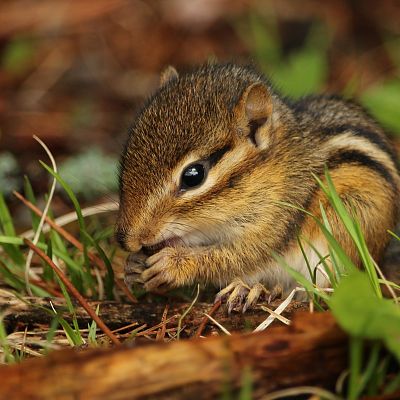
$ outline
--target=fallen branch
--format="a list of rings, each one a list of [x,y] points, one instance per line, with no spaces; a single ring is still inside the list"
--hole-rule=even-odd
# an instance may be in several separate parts
[[[121,347],[105,350],[91,350],[80,352],[69,350],[51,353],[48,357],[29,360],[20,364],[0,368],[2,378],[1,397],[8,400],[24,398],[37,399],[72,398],[99,399],[141,399],[147,396],[159,399],[167,398],[182,399],[192,398],[201,399],[216,398],[225,386],[234,392],[239,386],[245,370],[249,370],[253,384],[252,398],[258,399],[269,392],[287,387],[318,385],[327,388],[331,388],[347,364],[347,338],[329,313],[299,313],[290,327],[277,326],[260,333],[177,341],[132,348]]]

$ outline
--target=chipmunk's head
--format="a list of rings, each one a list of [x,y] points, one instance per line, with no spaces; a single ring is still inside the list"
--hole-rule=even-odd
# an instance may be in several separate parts
[[[265,159],[265,155],[280,135],[284,134],[284,120],[290,114],[286,106],[273,92],[269,84],[253,69],[228,65],[207,65],[180,77],[171,66],[162,76],[161,87],[147,102],[132,126],[120,163],[120,207],[116,230],[118,239],[122,246],[132,252],[139,251],[142,246],[154,249],[175,245],[196,246],[212,244],[230,240],[232,235],[238,234],[248,220],[252,208],[252,218],[257,214],[255,205],[249,197],[249,185],[255,185],[246,178],[255,167]]]

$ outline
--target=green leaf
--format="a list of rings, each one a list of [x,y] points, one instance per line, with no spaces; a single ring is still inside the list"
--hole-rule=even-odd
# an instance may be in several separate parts
[[[53,253],[64,261],[69,268],[70,273],[74,272],[82,278],[83,271],[81,267],[70,257],[69,258],[68,252],[63,252],[53,247]],[[7,244],[11,244],[22,245],[24,244],[23,239],[18,237],[2,236],[0,234],[0,243]],[[37,247],[41,249],[46,252],[48,246],[43,243],[37,243]]]
[[[353,271],[350,275],[343,277],[335,291],[328,302],[328,304],[338,322],[344,330],[354,337],[359,337],[369,339],[383,340],[386,345],[389,349],[397,358],[400,362],[400,308],[390,300],[377,297],[370,281],[366,273],[359,271]]]

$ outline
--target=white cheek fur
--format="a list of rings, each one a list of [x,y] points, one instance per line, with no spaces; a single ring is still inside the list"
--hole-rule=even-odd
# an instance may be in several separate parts
[[[198,226],[193,224],[193,222],[189,222],[172,220],[165,223],[161,228],[154,240],[155,243],[177,237],[181,239],[183,245],[192,247],[209,245],[221,241],[221,236],[217,230],[213,230],[211,226],[203,230]]]

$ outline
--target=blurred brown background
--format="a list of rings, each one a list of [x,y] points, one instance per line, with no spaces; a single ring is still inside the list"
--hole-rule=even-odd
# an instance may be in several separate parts
[[[89,200],[116,187],[116,161],[129,124],[140,102],[157,87],[159,72],[168,64],[174,64],[179,70],[210,60],[252,62],[271,75],[273,80],[287,94],[299,95],[312,91],[329,91],[354,96],[376,111],[376,115],[389,130],[400,135],[400,122],[397,110],[400,103],[400,56],[399,52],[400,18],[400,3],[396,1],[295,0],[167,0],[163,1],[87,0],[74,1],[62,0],[3,0],[0,4],[0,187],[7,196],[12,188],[21,189],[23,173],[27,173],[39,194],[47,189],[47,176],[37,159],[48,159],[32,135],[36,134],[50,147],[75,190]],[[92,188],[85,194],[85,186]]]

